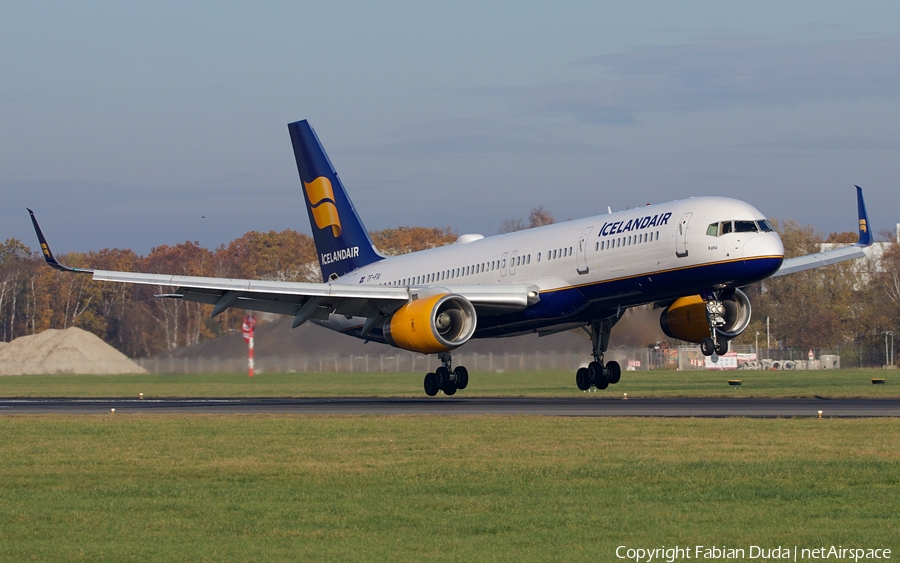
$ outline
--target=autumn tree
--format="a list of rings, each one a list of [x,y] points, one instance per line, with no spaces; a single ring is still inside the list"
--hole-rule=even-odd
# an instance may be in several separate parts
[[[544,205],[541,205],[532,209],[529,214],[529,228],[534,228],[555,223],[555,220],[551,213],[546,209]]]
[[[454,243],[458,237],[449,227],[441,228],[409,227],[400,227],[392,229],[386,229],[379,231],[374,231],[370,233],[374,246],[383,254],[391,256],[424,250]]]
[[[312,237],[290,229],[279,232],[271,231],[265,233],[252,231],[235,240],[219,251],[223,254],[222,266],[229,265],[234,271],[233,275],[245,279],[263,279],[277,281],[300,281],[307,282],[322,281],[315,245]]]
[[[0,327],[0,340],[8,341],[16,337],[16,321],[21,313],[22,304],[19,298],[27,282],[27,277],[31,255],[31,250],[15,238],[10,238],[0,245],[0,315],[5,314],[5,320]]]

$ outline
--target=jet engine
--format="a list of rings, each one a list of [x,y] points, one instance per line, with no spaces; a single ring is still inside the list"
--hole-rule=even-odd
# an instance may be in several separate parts
[[[400,348],[425,354],[450,351],[467,342],[474,333],[476,325],[476,312],[471,302],[461,296],[452,294],[440,294],[414,300],[400,308],[384,324],[384,336],[388,343]]]
[[[710,336],[710,327],[707,315],[707,305],[698,294],[677,299],[664,310],[660,317],[660,324],[664,333],[670,337],[696,343],[700,343],[702,339]],[[730,340],[736,337],[744,331],[750,323],[751,315],[751,306],[747,294],[736,288],[732,296],[725,298],[721,298],[720,302],[724,311],[720,311],[725,320],[725,324],[717,328],[717,335],[722,338]]]

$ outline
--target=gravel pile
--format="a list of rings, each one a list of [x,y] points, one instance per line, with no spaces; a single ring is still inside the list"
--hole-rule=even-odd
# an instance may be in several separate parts
[[[74,327],[64,330],[47,330],[37,335],[20,337],[4,345],[0,345],[0,375],[28,375],[74,373],[81,374],[142,374],[146,371],[92,333]]]

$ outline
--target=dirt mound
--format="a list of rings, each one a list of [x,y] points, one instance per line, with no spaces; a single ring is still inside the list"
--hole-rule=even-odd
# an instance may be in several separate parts
[[[36,335],[17,338],[4,346],[0,346],[0,375],[28,375],[70,373],[87,374],[140,374],[146,371],[92,333],[74,327],[64,330],[48,330]]]

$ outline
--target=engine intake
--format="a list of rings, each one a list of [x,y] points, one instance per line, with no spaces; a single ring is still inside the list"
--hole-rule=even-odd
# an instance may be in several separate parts
[[[476,313],[473,305],[462,296],[451,294],[443,294],[422,298],[408,303],[394,313],[384,326],[384,335],[388,343],[400,348],[425,354],[450,351],[460,346],[470,339],[474,333],[476,325]]]
[[[667,336],[695,343],[700,343],[702,339],[710,336],[710,330],[707,315],[706,304],[699,295],[695,295],[680,298],[667,307],[660,316],[660,324],[663,331]],[[717,329],[717,336],[730,340],[741,334],[749,325],[751,317],[751,307],[749,299],[741,290],[735,288],[733,296],[720,300],[724,308],[725,325]]]

